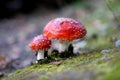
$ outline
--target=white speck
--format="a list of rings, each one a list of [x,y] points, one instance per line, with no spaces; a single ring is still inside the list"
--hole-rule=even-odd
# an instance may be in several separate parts
[[[79,30],[78,33],[80,32]]]
[[[39,61],[35,61],[36,65],[38,62]]]
[[[75,31],[74,29],[73,31]]]

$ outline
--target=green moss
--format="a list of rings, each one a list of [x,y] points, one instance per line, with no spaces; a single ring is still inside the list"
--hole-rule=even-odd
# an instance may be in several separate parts
[[[50,79],[48,78],[55,75],[55,73],[61,73],[65,71],[73,70],[74,72],[74,70],[79,71],[80,69],[83,73],[87,71],[86,70],[92,71],[93,72],[98,74],[94,74],[94,75],[101,79],[101,77],[99,77],[100,74],[101,73],[106,74],[105,76],[103,75],[105,79],[103,80],[116,80],[118,79],[115,79],[120,77],[117,75],[113,77],[115,78],[110,79],[109,79],[112,74],[110,73],[115,72],[113,73],[118,74],[120,70],[119,69],[120,64],[119,63],[119,58],[117,59],[118,61],[114,61],[114,58],[119,55],[120,50],[116,48],[114,49],[110,49],[111,52],[110,53],[106,53],[102,54],[98,52],[96,54],[96,51],[92,53],[83,54],[76,57],[65,59],[67,60],[61,60],[61,62],[62,62],[60,66],[57,66],[51,63],[47,64],[41,64],[43,65],[37,64],[36,64],[27,68],[18,70],[12,75],[7,78],[2,79],[5,80],[19,80],[23,79],[21,80],[32,79],[30,80],[34,79],[38,79],[43,80],[41,79],[48,80]],[[105,56],[105,55],[109,56],[103,59],[101,58]],[[114,64],[111,63],[114,63],[115,67],[110,66]],[[81,71],[80,74],[82,74]]]

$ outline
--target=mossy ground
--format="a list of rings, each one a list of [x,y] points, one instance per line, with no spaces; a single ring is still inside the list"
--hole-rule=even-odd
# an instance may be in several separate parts
[[[83,19],[81,19],[81,22],[87,26],[88,34],[87,44],[82,52],[82,54],[80,54],[74,57],[68,58],[64,60],[60,59],[61,64],[57,66],[51,62],[46,64],[35,64],[26,68],[15,71],[13,74],[6,78],[3,78],[3,80],[120,80],[120,75],[119,77],[120,71],[120,61],[119,63],[120,57],[119,58],[120,52],[120,47],[116,48],[114,44],[115,44],[115,41],[111,42],[110,39],[111,36],[115,37],[118,39],[120,39],[120,33],[119,29],[111,26],[115,26],[111,20],[110,21],[111,16],[110,18],[111,15],[106,15],[111,13],[107,10],[105,6],[101,6],[103,7],[98,7],[98,9],[97,9],[90,14],[87,13],[86,15],[88,15]],[[96,19],[101,21],[101,26],[107,26],[108,28],[102,31],[99,27],[95,27],[93,28],[92,22]],[[98,37],[99,38],[93,39],[95,38],[91,38],[92,33],[96,33]],[[105,53],[101,53],[101,49],[102,51],[103,49],[107,49],[111,52]],[[106,10],[106,14],[105,12]],[[102,25],[103,24],[105,25]]]
[[[12,74],[12,75],[7,78],[2,79],[5,80],[56,80],[60,78],[60,80],[74,80],[74,79],[78,80],[82,79],[83,80],[89,79],[88,80],[119,80],[120,78],[119,74],[120,72],[119,65],[120,67],[120,61],[119,63],[120,58],[119,57],[120,53],[120,49],[118,48],[117,48],[108,49],[111,51],[108,53],[100,53],[100,52],[95,50],[95,51],[85,53],[81,55],[79,55],[75,57],[69,58],[65,60],[61,60],[61,64],[58,66],[52,63],[46,64],[36,64],[32,66],[28,67],[24,69],[18,70]],[[71,77],[72,79],[70,79]],[[63,74],[65,75],[62,75]],[[71,75],[72,74],[74,75]]]

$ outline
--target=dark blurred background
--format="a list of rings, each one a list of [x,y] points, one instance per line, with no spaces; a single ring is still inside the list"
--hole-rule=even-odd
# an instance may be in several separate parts
[[[74,2],[78,0],[0,0],[0,11],[1,9],[0,14],[0,19],[6,18],[10,18],[14,16],[18,13],[28,14],[32,12],[38,8],[43,8],[56,9],[60,9],[60,8],[65,6],[66,5],[73,3]],[[83,0],[79,0],[81,1]]]

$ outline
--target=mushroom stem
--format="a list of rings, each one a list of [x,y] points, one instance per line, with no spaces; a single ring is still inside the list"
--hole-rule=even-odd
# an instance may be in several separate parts
[[[70,41],[62,40],[58,41],[60,42],[59,49],[60,54],[61,52],[68,51],[68,48],[70,44]]]
[[[44,59],[44,50],[39,50],[37,56],[37,61],[38,61],[42,59]]]

